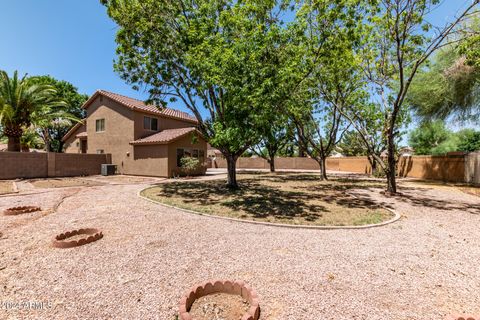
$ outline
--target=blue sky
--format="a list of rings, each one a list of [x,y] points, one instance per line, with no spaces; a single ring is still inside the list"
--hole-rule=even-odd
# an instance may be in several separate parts
[[[96,0],[0,0],[0,68],[10,73],[17,69],[21,74],[40,75],[49,74],[53,77],[71,82],[83,93],[91,94],[97,89],[104,89],[140,99],[147,99],[147,94],[132,90],[113,70],[113,61],[115,57],[115,40],[116,26],[109,18],[104,7]],[[469,1],[444,0],[441,6],[430,15],[430,21],[437,25],[442,25],[451,20],[459,8]],[[186,110],[182,104],[171,105],[179,109]]]

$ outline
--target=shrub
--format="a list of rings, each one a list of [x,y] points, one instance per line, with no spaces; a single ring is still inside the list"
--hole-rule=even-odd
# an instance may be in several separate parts
[[[188,176],[192,175],[194,172],[200,168],[200,162],[198,158],[190,157],[182,157],[180,160],[182,172]]]

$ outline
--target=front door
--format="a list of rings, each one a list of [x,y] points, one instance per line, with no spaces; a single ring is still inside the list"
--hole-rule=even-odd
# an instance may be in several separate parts
[[[85,139],[80,141],[81,145],[81,153],[87,153],[87,140]]]

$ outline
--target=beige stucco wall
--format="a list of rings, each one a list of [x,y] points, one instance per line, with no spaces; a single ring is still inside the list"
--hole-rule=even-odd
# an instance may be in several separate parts
[[[105,153],[111,154],[113,164],[117,165],[118,172],[124,174],[128,173],[129,167],[133,162],[131,155],[133,152],[133,148],[129,143],[134,140],[134,112],[131,110],[106,97],[98,96],[87,109],[87,116],[86,123],[88,138],[88,146],[87,153],[93,154],[100,150],[104,150]],[[96,119],[105,119],[105,132],[96,132]]]
[[[168,118],[159,117],[155,115],[150,114],[136,111],[134,114],[134,140],[140,139],[155,133],[155,131],[149,130],[144,129],[144,118],[145,116],[158,119],[158,128],[157,132],[162,130],[169,129],[189,127],[194,127],[195,123]]]
[[[164,177],[168,177],[168,145],[160,145],[138,145],[133,147],[133,155],[132,155],[134,162],[129,165],[127,174],[138,175],[155,176]]]
[[[86,130],[88,137],[88,144],[87,153],[94,154],[100,149],[111,155],[111,162],[117,166],[118,173],[125,174],[160,176],[164,177],[171,176],[176,168],[176,147],[203,149],[206,157],[206,143],[200,136],[196,145],[192,145],[190,135],[173,142],[171,146],[167,145],[153,145],[133,146],[130,142],[150,135],[156,132],[144,129],[144,117],[146,116],[158,119],[158,131],[175,128],[190,127],[195,126],[193,122],[160,117],[147,113],[134,111],[106,97],[99,96],[87,107]],[[76,145],[79,140],[74,137],[83,129],[78,129],[66,142],[66,153],[81,153],[81,147]],[[96,133],[96,123],[97,119],[105,119],[105,131]]]
[[[167,177],[172,177],[179,169],[176,164],[176,154],[177,148],[203,150],[205,155],[204,160],[206,160],[206,155],[207,145],[204,139],[199,136],[196,143],[192,143],[192,137],[191,134],[174,141],[170,144],[137,145],[133,147],[133,154],[132,156],[134,163],[129,164],[127,173],[134,175],[145,175]],[[205,173],[205,169],[201,169],[196,173],[199,174]]]
[[[77,130],[71,134],[69,138],[64,142],[64,152],[67,153],[81,153],[81,150],[80,139],[75,137],[80,133],[82,133],[86,131],[86,127],[85,125],[81,125]]]

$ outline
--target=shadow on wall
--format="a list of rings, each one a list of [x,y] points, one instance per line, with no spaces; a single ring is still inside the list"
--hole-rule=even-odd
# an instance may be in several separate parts
[[[398,175],[401,177],[410,177],[433,180],[437,180],[445,182],[465,182],[465,156],[462,154],[452,154],[454,155],[440,156],[422,156],[404,157],[400,158],[398,165]]]

